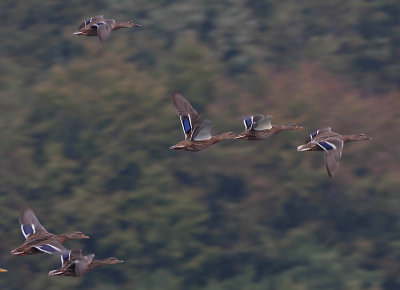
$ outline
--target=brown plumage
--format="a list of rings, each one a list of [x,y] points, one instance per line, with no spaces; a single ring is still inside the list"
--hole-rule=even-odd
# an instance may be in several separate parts
[[[243,120],[245,127],[245,131],[238,135],[235,139],[243,139],[255,141],[260,141],[270,137],[282,131],[289,130],[298,130],[304,128],[294,123],[286,125],[272,125],[271,122],[272,117],[273,116],[269,115],[265,117],[262,115],[254,115],[247,117]]]
[[[11,251],[12,254],[21,256],[26,255],[42,253],[55,254],[59,255],[64,254],[69,251],[64,247],[61,244],[68,240],[75,239],[80,239],[89,238],[89,237],[78,231],[71,232],[66,234],[58,235],[50,233],[42,226],[31,208],[28,207],[23,210],[19,218],[22,232],[26,240],[21,246]]]
[[[175,92],[172,97],[174,105],[179,116],[184,133],[185,137],[185,140],[180,142],[175,145],[171,146],[170,149],[192,151],[200,151],[210,146],[223,140],[231,139],[235,138],[235,134],[232,132],[227,132],[214,136],[211,135],[211,130],[212,126],[211,121],[201,118],[199,114],[195,111],[188,101],[181,95]]]
[[[297,147],[297,151],[324,151],[325,155],[325,163],[329,177],[333,177],[339,164],[339,161],[342,155],[343,145],[348,142],[352,141],[371,140],[373,139],[363,134],[342,135],[332,131],[330,126],[326,128],[320,129],[312,133],[305,144]]]
[[[123,263],[124,261],[111,257],[106,259],[100,260],[95,260],[93,259],[95,255],[91,254],[86,256],[82,256],[82,250],[71,250],[68,254],[61,256],[62,265],[60,269],[50,271],[49,274],[51,276],[57,276],[55,275],[63,276],[67,276],[78,277],[83,275],[97,267],[104,265],[113,264]]]
[[[100,41],[104,41],[109,36],[112,31],[122,28],[126,28],[141,27],[141,25],[133,22],[134,21],[117,22],[113,19],[105,20],[102,14],[88,19],[81,23],[78,29],[74,34],[77,35],[94,36],[98,36]]]

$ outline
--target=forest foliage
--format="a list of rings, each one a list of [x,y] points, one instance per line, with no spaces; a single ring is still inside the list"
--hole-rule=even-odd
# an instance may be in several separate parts
[[[400,125],[400,7],[395,0],[307,1],[236,0],[214,1],[209,0],[63,1],[34,0],[27,2],[5,0],[0,2],[0,14],[4,24],[0,28],[0,222],[2,241],[0,245],[0,266],[10,270],[0,276],[1,289],[171,289],[272,289],[400,289],[400,256],[400,137],[396,133]],[[16,257],[8,253],[23,241],[18,221],[20,210],[31,204],[45,228],[58,234],[79,229],[92,239],[65,243],[68,248],[83,248],[85,254],[94,253],[98,259],[113,256],[125,260],[124,264],[99,268],[82,278],[47,277],[48,270],[59,268],[59,258],[47,255]],[[171,98],[173,91],[180,91],[203,116],[212,120],[214,133],[243,130],[241,117],[251,113],[272,114],[276,124],[298,123],[305,130],[284,132],[263,142],[226,141],[198,153],[172,151],[167,148],[184,138]],[[337,177],[329,180],[324,167],[322,153],[296,152],[296,146],[302,144],[311,131],[328,126],[340,133],[365,133],[375,140],[345,145]],[[99,14],[119,20],[132,20],[143,25],[141,29],[116,31],[101,45],[97,39],[72,35],[82,20]]]

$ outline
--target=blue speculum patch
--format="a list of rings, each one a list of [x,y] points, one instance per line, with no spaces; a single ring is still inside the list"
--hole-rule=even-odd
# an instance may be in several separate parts
[[[326,142],[320,142],[319,144],[325,148],[326,150],[330,150],[334,148],[329,144]]]
[[[182,120],[185,132],[186,133],[188,133],[191,129],[189,118],[183,118]]]
[[[317,131],[316,131],[311,134],[311,138],[313,138],[317,135]]]
[[[68,259],[69,258],[69,254],[65,254],[61,256],[63,257],[62,258],[64,261]]]
[[[251,117],[247,118],[245,120],[246,127],[250,127],[252,123],[252,121]]]
[[[45,245],[38,247],[41,249],[48,252],[56,252],[57,250],[51,246],[46,244]]]
[[[33,227],[30,225],[23,225],[23,230],[26,236],[27,234],[27,236],[34,233]]]

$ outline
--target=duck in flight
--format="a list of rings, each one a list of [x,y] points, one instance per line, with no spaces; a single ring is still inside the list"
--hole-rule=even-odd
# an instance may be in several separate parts
[[[257,114],[259,115],[254,115],[246,117],[243,121],[245,127],[245,131],[238,135],[235,139],[243,139],[256,141],[260,141],[270,137],[282,131],[289,130],[299,130],[304,128],[294,123],[287,125],[272,125],[271,122],[272,116],[268,114],[265,118],[263,115]]]
[[[41,225],[34,212],[31,208],[27,207],[22,212],[19,219],[20,221],[22,233],[26,240],[21,246],[11,251],[12,254],[21,256],[33,254],[44,253],[60,255],[64,254],[69,251],[61,245],[66,241],[73,239],[85,239],[89,237],[78,231],[71,232],[66,234],[58,235],[50,233]]]
[[[223,140],[233,139],[237,136],[232,132],[226,132],[212,137],[211,132],[212,125],[210,120],[204,119],[197,113],[186,99],[181,95],[175,92],[172,97],[173,102],[181,123],[185,137],[186,139],[170,147],[170,149],[192,151],[200,151]]]
[[[320,129],[312,133],[306,143],[297,147],[297,151],[324,151],[325,163],[329,177],[334,177],[337,168],[341,157],[344,143],[352,141],[371,140],[373,139],[363,134],[342,135],[332,131],[330,126],[326,128]]]
[[[101,260],[95,260],[94,258],[95,254],[91,254],[86,256],[82,256],[82,250],[80,249],[78,250],[71,250],[67,253],[61,256],[61,260],[62,264],[61,268],[48,272],[49,276],[57,276],[55,275],[63,276],[67,276],[78,277],[83,275],[97,267],[104,265],[110,264],[114,264],[123,263],[124,261],[118,259],[113,257]]]
[[[74,34],[77,35],[94,36],[98,36],[100,41],[106,40],[112,31],[122,28],[128,28],[141,27],[141,25],[133,22],[133,21],[116,22],[115,19],[104,20],[103,15],[99,15],[88,19],[81,23],[78,29]]]

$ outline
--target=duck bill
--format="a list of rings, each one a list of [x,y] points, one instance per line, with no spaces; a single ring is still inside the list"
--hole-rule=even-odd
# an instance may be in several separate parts
[[[82,239],[89,239],[90,237],[86,235],[82,235]]]
[[[294,129],[298,130],[302,130],[304,128],[301,126],[296,125],[296,128]]]
[[[76,35],[85,35],[83,32],[77,31],[72,34]]]
[[[8,272],[8,270],[1,268],[0,267],[0,272]]]
[[[306,147],[307,144],[303,145],[301,145],[297,147],[297,151],[299,152],[304,151],[309,151],[307,150],[311,149]]]

